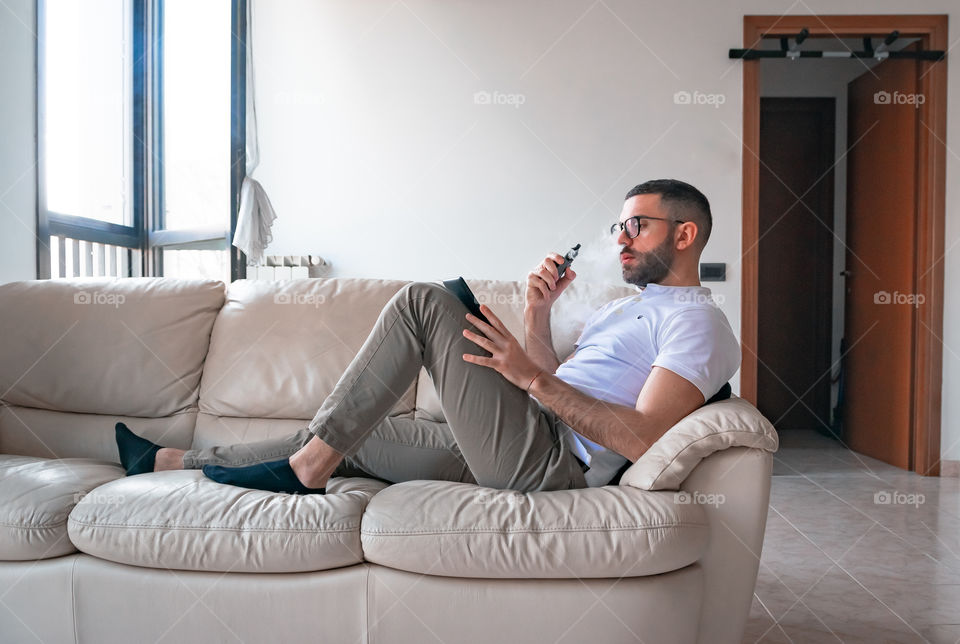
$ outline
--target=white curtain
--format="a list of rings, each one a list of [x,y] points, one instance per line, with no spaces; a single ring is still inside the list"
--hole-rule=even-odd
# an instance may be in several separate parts
[[[247,0],[246,51],[246,160],[245,177],[242,183],[238,219],[233,244],[245,253],[248,265],[262,264],[264,251],[273,240],[271,229],[277,216],[263,187],[252,176],[259,163],[259,148],[256,109],[256,96],[253,57],[253,0]]]

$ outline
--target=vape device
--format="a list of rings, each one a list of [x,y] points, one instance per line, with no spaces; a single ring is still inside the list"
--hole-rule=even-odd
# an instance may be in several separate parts
[[[571,264],[573,260],[578,254],[579,249],[581,245],[578,243],[567,252],[564,256],[564,262],[558,265],[559,277],[563,277],[567,267]]]

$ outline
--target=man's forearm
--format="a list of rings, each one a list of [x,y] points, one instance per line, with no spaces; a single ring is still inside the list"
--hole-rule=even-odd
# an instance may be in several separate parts
[[[524,311],[525,351],[536,364],[550,374],[554,374],[561,363],[553,349],[550,325],[550,310],[543,312]]]
[[[645,416],[634,408],[599,400],[583,393],[553,375],[543,374],[535,379],[528,391],[574,430],[587,438],[616,452],[634,462],[657,440],[662,433],[645,420]]]

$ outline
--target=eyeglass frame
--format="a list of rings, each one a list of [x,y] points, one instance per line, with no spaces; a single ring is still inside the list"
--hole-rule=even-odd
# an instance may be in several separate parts
[[[619,221],[611,225],[609,231],[611,235],[615,234],[619,234],[620,231],[625,231],[626,227],[626,223],[632,219],[638,220],[638,226],[637,235],[631,236],[627,231],[627,238],[632,239],[639,235],[639,220],[643,219],[665,221],[671,221],[677,223],[688,223],[689,220],[682,220],[656,217],[645,215],[635,215],[623,221]]]

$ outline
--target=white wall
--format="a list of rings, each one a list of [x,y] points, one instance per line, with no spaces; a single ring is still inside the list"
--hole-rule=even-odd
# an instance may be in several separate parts
[[[36,223],[35,204],[36,194],[35,113],[35,0],[4,0],[0,13],[0,115],[0,283],[36,278]]]

